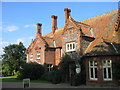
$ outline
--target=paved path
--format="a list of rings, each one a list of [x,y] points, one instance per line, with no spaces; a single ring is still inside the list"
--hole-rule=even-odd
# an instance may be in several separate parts
[[[66,83],[55,84],[49,83],[31,83],[30,86],[32,88],[92,88],[94,87],[89,87],[84,85],[80,86],[71,86],[70,84]],[[21,82],[3,82],[2,84],[2,88],[23,88],[23,83]],[[103,87],[106,88],[111,88],[109,87]],[[97,88],[99,87],[95,87],[93,88]]]

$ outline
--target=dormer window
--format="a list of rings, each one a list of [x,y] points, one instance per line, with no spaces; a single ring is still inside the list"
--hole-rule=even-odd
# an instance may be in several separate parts
[[[36,58],[39,59],[40,59],[40,51],[37,51],[37,53]]]
[[[33,60],[33,53],[31,53],[30,56],[30,60]]]
[[[72,43],[66,43],[66,52],[73,51],[75,51],[75,42],[70,42]]]

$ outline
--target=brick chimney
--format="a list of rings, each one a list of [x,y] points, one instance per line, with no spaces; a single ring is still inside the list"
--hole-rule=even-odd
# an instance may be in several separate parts
[[[71,10],[67,8],[64,9],[65,15],[65,24],[69,18]]]
[[[53,15],[51,16],[52,20],[52,28],[53,34],[57,28],[58,30],[57,25],[57,16]]]
[[[42,24],[41,23],[36,23],[36,36],[39,35],[43,35],[41,34]]]

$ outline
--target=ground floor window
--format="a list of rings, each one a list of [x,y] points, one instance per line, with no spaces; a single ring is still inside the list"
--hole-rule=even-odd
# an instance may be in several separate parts
[[[97,64],[98,66],[97,61],[91,61],[93,60],[89,61],[89,74],[90,80],[97,80],[98,79],[97,74]]]
[[[104,60],[103,63],[103,79],[106,80],[112,80],[112,60]]]
[[[53,66],[52,64],[47,64],[47,71],[51,71]]]

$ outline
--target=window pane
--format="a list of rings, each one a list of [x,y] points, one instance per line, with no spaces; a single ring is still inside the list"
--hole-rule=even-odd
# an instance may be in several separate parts
[[[67,44],[67,50],[69,50],[69,44]]]
[[[108,68],[108,78],[111,78],[111,68]]]
[[[106,68],[104,68],[104,78],[107,78],[106,74],[107,72],[106,73]]]
[[[94,66],[97,66],[97,61],[94,61]]]
[[[37,54],[37,59],[40,59],[40,51],[38,51]]]
[[[91,78],[93,78],[93,68],[90,68],[91,74]]]
[[[103,66],[106,66],[106,60],[103,61]]]
[[[95,68],[95,78],[97,78],[97,68]]]
[[[109,66],[111,66],[111,63],[109,59],[107,62],[108,67]]]
[[[90,61],[90,66],[93,66],[93,61]]]
[[[73,43],[73,49],[75,49],[75,43]]]
[[[70,44],[70,49],[72,49],[72,44]]]

